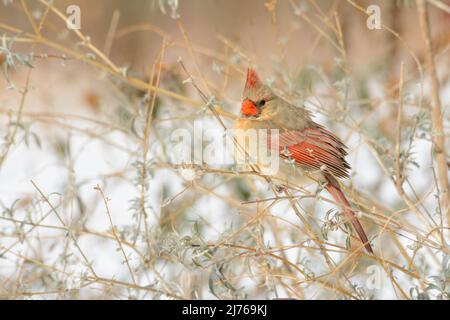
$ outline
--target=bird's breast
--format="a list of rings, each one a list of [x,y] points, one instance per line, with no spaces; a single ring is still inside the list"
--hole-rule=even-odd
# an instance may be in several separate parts
[[[276,184],[292,187],[300,187],[313,182],[317,182],[322,180],[322,173],[308,172],[304,170],[294,162],[281,158],[279,148],[275,147],[272,140],[271,130],[258,121],[244,119],[240,119],[235,122],[233,130],[233,135],[236,143],[234,155],[236,164],[244,170],[251,168],[257,168],[263,175],[270,176]]]

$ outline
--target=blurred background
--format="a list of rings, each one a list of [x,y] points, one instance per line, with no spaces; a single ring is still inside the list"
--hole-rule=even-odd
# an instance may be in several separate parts
[[[448,221],[441,181],[448,180],[449,158],[445,158],[447,178],[440,172],[431,140],[436,137],[433,92],[438,92],[444,139],[449,140],[450,72],[450,2],[441,0],[425,1],[431,46],[428,50],[416,0],[363,0],[331,1],[309,0],[187,0],[83,1],[5,0],[0,3],[0,69],[1,156],[0,161],[0,297],[11,299],[246,299],[250,298],[341,299],[448,299],[450,267]],[[293,193],[296,204],[272,192],[264,180],[239,172],[230,165],[188,165],[181,168],[171,161],[174,142],[171,138],[174,129],[184,128],[192,132],[196,121],[206,129],[222,128],[194,85],[214,104],[227,128],[231,128],[234,117],[238,115],[246,69],[253,65],[267,84],[288,100],[311,110],[316,120],[341,137],[348,146],[352,177],[343,183],[354,208],[358,211],[374,248],[375,256],[366,255],[327,194],[314,185]],[[80,30],[71,30],[66,26],[67,8],[74,5],[80,9]],[[380,29],[368,28],[368,6],[379,8]],[[434,55],[438,85],[431,79],[427,53]]]

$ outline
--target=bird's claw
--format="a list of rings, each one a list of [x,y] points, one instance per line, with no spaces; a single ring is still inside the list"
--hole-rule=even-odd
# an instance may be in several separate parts
[[[277,193],[281,193],[285,191],[286,189],[286,187],[282,185],[275,185],[274,188]]]

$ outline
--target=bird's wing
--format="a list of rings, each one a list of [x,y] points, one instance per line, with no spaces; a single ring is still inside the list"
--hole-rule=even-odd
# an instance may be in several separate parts
[[[307,169],[320,170],[333,175],[339,178],[343,178],[348,177],[348,171],[350,167],[345,158],[347,154],[345,145],[340,139],[330,132],[320,126],[312,128],[306,128],[302,130],[293,130],[278,132],[278,146],[281,158],[289,158],[295,160],[295,163]]]

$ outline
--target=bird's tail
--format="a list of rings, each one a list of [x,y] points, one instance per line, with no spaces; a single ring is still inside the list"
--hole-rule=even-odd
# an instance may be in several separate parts
[[[352,225],[366,249],[369,253],[374,254],[365,232],[361,224],[355,214],[350,208],[350,205],[339,185],[335,178],[329,175],[326,176],[327,182],[326,189],[332,196],[335,200],[341,207],[345,216],[349,219]]]

